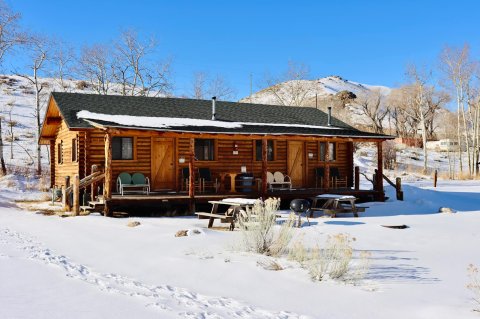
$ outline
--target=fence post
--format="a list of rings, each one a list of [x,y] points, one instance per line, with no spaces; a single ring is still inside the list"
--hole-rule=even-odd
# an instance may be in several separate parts
[[[359,189],[360,176],[359,167],[357,166],[355,166],[354,171],[354,180],[355,184],[354,185],[354,189],[358,191]]]
[[[436,189],[437,185],[438,171],[439,170],[435,170],[434,173],[434,186]]]
[[[73,187],[73,212],[74,216],[78,216],[79,215],[80,207],[80,189],[79,185],[80,183],[79,176],[77,175],[74,176]]]
[[[403,193],[401,183],[401,179],[402,178],[398,177],[396,179],[396,194],[397,200],[403,201]]]

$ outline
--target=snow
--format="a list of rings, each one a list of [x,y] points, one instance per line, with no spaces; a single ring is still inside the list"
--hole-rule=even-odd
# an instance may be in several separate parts
[[[166,129],[164,128],[191,126],[215,127],[224,128],[240,128],[246,126],[270,126],[283,127],[292,126],[292,124],[282,123],[265,123],[243,122],[232,122],[217,120],[208,120],[185,118],[159,117],[132,116],[128,115],[115,115],[91,112],[89,111],[84,110],[77,112],[77,118],[82,119],[95,121],[96,120],[111,122],[121,125],[130,126],[144,127]],[[340,129],[332,126],[321,126],[294,124],[295,127],[326,129]]]
[[[227,199],[223,199],[222,201],[230,203],[240,204],[253,205],[257,201],[256,199],[240,198],[225,198]]]
[[[332,194],[322,194],[315,197],[319,198],[323,198],[336,199],[354,199],[355,197],[350,195],[346,195]]]
[[[28,199],[28,192],[21,178],[11,175],[0,179],[0,318],[279,318],[478,318],[468,289],[466,267],[471,263],[479,265],[480,181],[440,181],[438,188],[432,188],[430,180],[404,184],[405,202],[394,201],[393,187],[385,186],[389,200],[384,203],[368,203],[369,209],[358,218],[311,218],[311,225],[296,229],[294,234],[311,246],[323,242],[328,235],[346,232],[355,238],[354,247],[357,251],[366,250],[372,252],[372,264],[365,280],[354,285],[336,281],[313,282],[300,266],[283,258],[276,259],[285,269],[280,271],[270,271],[257,266],[257,262],[269,257],[239,252],[240,233],[207,229],[205,220],[187,217],[113,219],[97,215],[63,218],[38,214],[16,207],[14,199]],[[199,230],[197,235],[177,238],[173,235],[180,229]],[[437,213],[440,207],[450,207],[458,212],[454,214]],[[380,226],[405,224],[410,228],[399,230]],[[125,225],[133,219],[142,224],[134,229]],[[34,191],[34,199],[43,194]]]

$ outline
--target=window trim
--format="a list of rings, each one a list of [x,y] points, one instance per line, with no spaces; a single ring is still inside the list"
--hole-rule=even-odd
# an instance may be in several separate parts
[[[119,163],[125,162],[126,163],[134,161],[137,159],[137,154],[136,150],[137,140],[136,136],[127,135],[123,136],[124,135],[120,135],[118,136],[114,136],[113,135],[111,144],[112,146],[112,161]],[[115,138],[131,138],[132,140],[132,158],[130,159],[114,159],[113,156],[113,139]]]
[[[268,147],[268,143],[272,142],[272,149],[273,155],[271,160],[268,159],[268,153],[267,156],[267,162],[274,162],[276,159],[277,153],[276,146],[276,140],[271,139],[267,139],[267,149]],[[259,139],[255,139],[257,140],[254,140],[254,160],[257,162],[261,162],[262,160],[262,158],[258,159],[257,156],[257,141],[260,141],[260,145],[262,144],[261,141],[263,140]]]
[[[217,161],[218,148],[217,147],[217,139],[209,138],[195,138],[194,141],[194,151],[196,147],[196,141],[199,140],[210,140],[213,142],[212,145],[212,159],[198,159],[198,155],[195,151],[195,161],[198,162],[208,162]]]
[[[63,140],[60,140],[60,143],[57,144],[57,154],[58,152],[57,164],[63,164]]]
[[[78,137],[76,137],[72,139],[71,152],[71,161],[72,163],[76,163],[79,162],[79,158],[78,154],[79,152]],[[75,159],[74,157],[75,154]]]
[[[338,144],[337,142],[327,141],[319,141],[318,144],[318,161],[321,162],[325,162],[326,152],[325,155],[322,159],[321,149],[321,145],[323,142],[326,146],[325,148],[327,153],[328,151],[329,153],[330,145],[333,145],[334,149],[334,159],[329,158],[329,162],[333,162],[337,161],[338,153]]]

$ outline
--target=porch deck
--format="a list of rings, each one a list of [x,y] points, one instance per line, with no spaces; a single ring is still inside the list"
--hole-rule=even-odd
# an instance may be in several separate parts
[[[152,192],[148,195],[144,194],[113,194],[111,199],[108,202],[109,210],[127,212],[131,214],[173,215],[186,215],[194,213],[189,211],[190,199],[187,192]],[[297,198],[304,198],[308,199],[320,194],[331,193],[348,195],[352,195],[358,198],[358,202],[363,202],[377,200],[380,198],[380,192],[369,190],[357,190],[346,188],[325,190],[325,189],[306,188],[302,189],[275,189],[267,193],[267,197],[280,197],[283,209],[287,209],[291,200]],[[208,201],[229,198],[258,198],[262,195],[256,192],[249,192],[247,193],[206,193],[196,194],[194,200],[197,211],[208,209]]]

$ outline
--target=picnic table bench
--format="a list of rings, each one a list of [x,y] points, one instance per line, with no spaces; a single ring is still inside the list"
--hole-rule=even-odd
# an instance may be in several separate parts
[[[310,217],[313,217],[313,211],[321,211],[325,214],[329,215],[332,217],[336,217],[337,214],[342,213],[353,213],[354,217],[359,217],[358,212],[364,212],[369,207],[363,206],[359,206],[355,204],[356,198],[350,195],[327,194],[323,194],[312,198],[312,207],[310,210]],[[326,201],[321,207],[317,207],[319,201],[324,200]]]
[[[229,230],[233,231],[235,227],[235,222],[237,221],[238,215],[241,209],[250,210],[253,206],[256,200],[238,199],[228,199],[230,200],[214,201],[209,201],[210,204],[212,204],[212,209],[210,213],[204,212],[195,212],[199,219],[209,219],[208,228],[212,228],[214,223],[215,219],[220,219],[221,222],[230,223]],[[218,211],[221,205],[228,206],[227,211],[223,214],[219,214]]]

